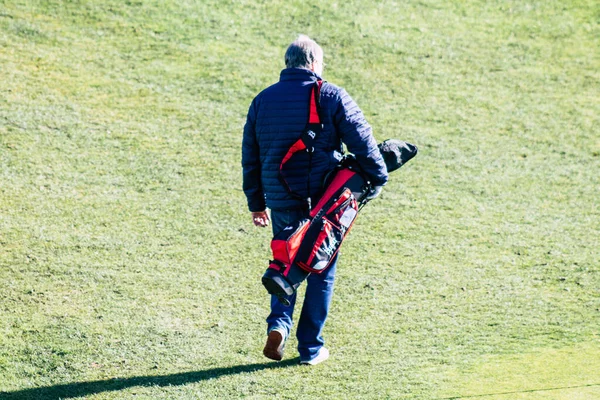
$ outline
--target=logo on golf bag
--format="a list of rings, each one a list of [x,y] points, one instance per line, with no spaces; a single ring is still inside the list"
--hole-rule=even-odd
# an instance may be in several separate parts
[[[330,257],[334,254],[337,249],[337,247],[340,243],[336,238],[330,235],[329,236],[329,244],[324,245],[322,249],[322,251]]]

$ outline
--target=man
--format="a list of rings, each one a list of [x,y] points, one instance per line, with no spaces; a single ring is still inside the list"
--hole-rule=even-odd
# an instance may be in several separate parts
[[[244,128],[242,149],[243,187],[254,224],[264,228],[272,221],[274,235],[288,225],[309,215],[308,203],[291,195],[279,178],[279,167],[287,151],[302,134],[308,122],[310,90],[323,73],[323,51],[317,43],[306,36],[302,35],[288,47],[285,56],[286,68],[280,73],[280,81],[264,90],[252,101]],[[339,163],[343,150],[342,141],[357,160],[376,188],[369,197],[376,197],[388,180],[387,171],[369,125],[357,105],[343,89],[326,82],[322,86],[320,94],[320,112],[322,131],[315,140],[312,161],[307,157],[290,160],[286,167],[286,180],[291,188],[303,198],[311,197],[315,205],[321,192],[323,177]],[[312,274],[308,277],[305,297],[296,333],[301,364],[315,365],[327,359],[330,353],[323,345],[322,331],[330,306],[337,260],[322,274]],[[292,327],[292,319],[296,298],[296,293],[288,298],[290,305],[285,307],[274,295],[271,300],[271,312],[267,319],[267,342],[263,352],[266,357],[276,360],[282,360],[284,346]],[[271,211],[270,219],[267,209]]]

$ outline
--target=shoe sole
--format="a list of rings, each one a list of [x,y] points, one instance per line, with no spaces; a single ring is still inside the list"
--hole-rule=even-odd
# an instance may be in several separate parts
[[[273,360],[278,361],[282,360],[283,356],[283,349],[284,339],[282,335],[279,331],[274,330],[268,333],[267,342],[263,351],[264,356],[268,358]]]

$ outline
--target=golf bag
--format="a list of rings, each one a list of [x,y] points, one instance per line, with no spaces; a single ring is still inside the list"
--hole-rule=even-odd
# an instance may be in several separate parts
[[[352,227],[360,209],[368,202],[367,198],[373,187],[353,156],[347,155],[338,167],[327,176],[324,183],[325,190],[316,206],[312,209],[310,197],[304,199],[310,211],[309,217],[296,222],[277,233],[271,242],[273,257],[267,270],[262,278],[262,283],[270,294],[276,295],[283,304],[290,304],[285,296],[291,296],[310,273],[321,273],[327,269],[335,258],[343,241]],[[299,140],[291,146],[280,165],[280,179],[291,195],[303,199],[298,194],[293,192],[285,179],[285,165],[294,154],[301,151],[307,151],[311,156],[313,143],[321,131],[320,119],[318,114],[319,92],[321,85],[319,80],[311,90],[309,121],[305,130]],[[389,172],[395,171],[417,154],[417,148],[410,144],[396,140],[388,140],[378,145]]]
[[[302,219],[286,227],[274,236],[271,242],[273,258],[262,279],[263,284],[269,293],[276,295],[285,305],[288,301],[283,297],[293,294],[300,284],[307,278],[310,273],[321,273],[329,267],[337,254],[342,243],[352,227],[360,208],[369,192],[370,187],[367,181],[358,169],[358,165],[353,158],[348,158],[331,176],[325,192],[315,207],[310,211],[309,218]]]

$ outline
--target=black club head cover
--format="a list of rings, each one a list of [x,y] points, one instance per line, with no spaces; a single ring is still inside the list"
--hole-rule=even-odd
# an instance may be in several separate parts
[[[388,172],[392,172],[398,169],[405,164],[416,155],[418,150],[415,145],[396,139],[388,139],[378,145],[380,151],[384,159]]]

